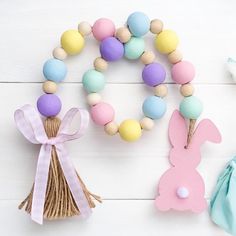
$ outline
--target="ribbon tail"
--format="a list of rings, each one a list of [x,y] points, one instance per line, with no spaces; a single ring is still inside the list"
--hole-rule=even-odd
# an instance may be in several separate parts
[[[53,146],[45,144],[47,145],[42,145],[40,151],[38,159],[37,167],[34,186],[32,204],[31,215],[31,219],[37,223],[39,224],[43,224],[44,207],[47,184],[48,178],[49,168],[51,157],[51,153],[52,147]]]
[[[82,188],[79,180],[73,165],[64,146],[62,144],[59,149],[58,146],[60,145],[56,145],[57,149],[58,158],[61,165],[61,167],[65,176],[66,180],[71,192],[77,206],[80,211],[81,215],[83,218],[87,218],[92,212],[87,199]]]

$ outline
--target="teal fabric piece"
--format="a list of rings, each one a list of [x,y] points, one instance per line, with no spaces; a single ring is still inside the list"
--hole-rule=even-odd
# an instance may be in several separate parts
[[[210,213],[212,221],[221,227],[229,233],[235,236],[236,236],[236,157],[234,157],[228,164],[227,166],[218,178],[216,186],[210,202]]]

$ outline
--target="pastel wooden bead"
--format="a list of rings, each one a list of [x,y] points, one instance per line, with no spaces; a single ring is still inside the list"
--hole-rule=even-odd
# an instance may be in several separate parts
[[[92,28],[92,32],[94,37],[99,41],[101,41],[108,37],[110,37],[114,36],[115,32],[115,26],[113,22],[109,19],[105,18],[99,18],[94,24]]]
[[[175,64],[179,62],[183,59],[183,55],[182,54],[179,50],[176,50],[172,52],[168,55],[168,59],[170,63]]]
[[[143,53],[141,57],[141,59],[142,63],[146,65],[149,64],[153,63],[155,59],[155,57],[154,53],[150,51],[147,51]]]
[[[121,138],[126,141],[131,142],[138,140],[141,136],[142,132],[141,127],[138,121],[130,119],[129,119],[122,122],[119,127],[119,133]]]
[[[156,36],[155,42],[155,46],[157,50],[161,53],[166,54],[168,54],[172,52],[177,48],[179,41],[177,36],[175,32],[171,30],[163,30],[161,33]]]
[[[129,41],[131,37],[131,34],[128,28],[124,27],[120,27],[122,28],[118,28],[116,32],[116,37],[120,42],[125,43]]]
[[[162,84],[159,85],[154,87],[154,94],[159,97],[164,97],[168,94],[168,90],[166,85]]]
[[[151,130],[154,126],[154,121],[151,119],[147,117],[144,117],[140,122],[140,124],[142,128],[142,129],[147,130]]]
[[[45,81],[43,84],[43,91],[48,94],[51,94],[56,93],[57,89],[57,84],[55,82],[51,81],[47,80],[49,81]]]
[[[163,23],[162,21],[158,19],[155,19],[151,21],[150,27],[150,31],[154,34],[159,34],[163,29]]]
[[[82,36],[88,36],[92,31],[92,29],[91,25],[87,22],[81,22],[78,26],[78,30]]]
[[[102,102],[100,102],[91,108],[91,117],[92,119],[96,124],[104,126],[105,125],[113,120],[114,118],[115,113],[113,108],[110,104]]]
[[[184,96],[185,97],[192,96],[194,92],[194,88],[191,84],[187,83],[189,84],[185,84],[180,87],[180,91],[183,97]]]
[[[117,124],[113,121],[108,123],[104,126],[104,128],[105,132],[109,135],[114,135],[118,132],[119,128],[118,124]]]
[[[89,95],[88,93],[87,99],[87,103],[91,106],[93,106],[97,104],[101,101],[101,95],[97,93],[90,93]]]
[[[79,30],[68,30],[64,32],[61,37],[61,45],[64,50],[70,55],[74,55],[80,53],[82,50],[84,46],[84,39],[82,35],[77,31]]]
[[[99,57],[95,59],[94,64],[94,68],[98,71],[102,72],[106,70],[108,66],[108,65],[107,61],[100,57]]]
[[[172,79],[177,83],[179,84],[183,84],[191,82],[194,79],[195,75],[195,71],[194,67],[191,62],[185,61],[181,61],[175,64],[174,64],[171,70]]]
[[[125,51],[125,57],[132,60],[137,59],[142,55],[145,49],[145,44],[143,39],[142,38],[132,37],[131,38],[127,43],[126,42],[124,47]]]
[[[53,57],[56,59],[61,60],[65,60],[67,58],[67,54],[65,50],[63,48],[59,47],[58,47],[54,49],[52,55],[53,53]]]

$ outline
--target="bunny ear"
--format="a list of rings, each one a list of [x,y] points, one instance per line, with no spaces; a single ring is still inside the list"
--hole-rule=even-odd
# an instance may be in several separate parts
[[[191,142],[189,146],[194,146],[198,148],[206,141],[208,141],[216,143],[220,143],[221,141],[221,135],[218,129],[212,121],[208,119],[205,119],[201,121],[197,127],[191,140]]]
[[[187,127],[184,119],[178,110],[175,110],[172,115],[169,124],[169,132],[168,130],[169,135],[169,139],[173,147],[185,147],[187,144]]]

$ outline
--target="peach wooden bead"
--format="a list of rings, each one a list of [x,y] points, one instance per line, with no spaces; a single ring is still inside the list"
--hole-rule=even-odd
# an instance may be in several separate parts
[[[57,90],[57,84],[55,82],[51,81],[47,80],[49,81],[45,81],[43,84],[43,91],[48,94],[52,94],[56,92]]]
[[[97,104],[101,101],[101,95],[97,93],[90,93],[89,95],[88,93],[87,99],[87,103],[91,106],[93,106]]]
[[[193,95],[194,91],[194,87],[189,83],[185,84],[180,87],[180,91],[183,96],[186,97]]]
[[[96,70],[101,72],[106,70],[108,66],[108,65],[107,61],[100,57],[99,57],[95,59],[94,63],[94,67]]]
[[[172,52],[168,55],[168,59],[170,63],[175,64],[183,59],[183,55],[182,54],[179,50],[176,50]]]
[[[155,19],[151,21],[150,27],[150,31],[154,34],[159,34],[163,29],[163,22],[161,20]]]
[[[53,57],[57,59],[62,60],[66,59],[67,55],[66,51],[62,48],[60,47],[58,47],[54,49],[52,55],[53,53]]]
[[[128,28],[124,27],[120,27],[122,28],[118,28],[116,32],[116,37],[120,42],[125,43],[129,41],[131,37],[131,34]]]
[[[145,52],[144,52],[141,57],[141,60],[143,64],[148,65],[146,64],[150,64],[155,60],[155,56],[153,52],[149,51]]]
[[[141,125],[142,129],[147,130],[151,130],[154,126],[154,122],[151,118],[145,117],[140,121],[140,127]]]
[[[114,135],[118,132],[119,126],[113,121],[111,122],[110,122],[104,126],[104,128],[105,132],[109,135]]]
[[[161,97],[165,97],[167,95],[168,91],[167,86],[163,84],[159,85],[155,87],[154,88],[154,92],[156,96]]]
[[[90,24],[87,22],[81,22],[78,26],[78,30],[83,36],[87,36],[88,35],[92,32],[92,28]]]

